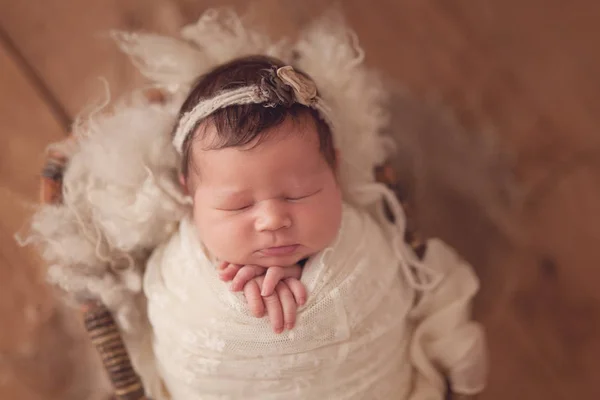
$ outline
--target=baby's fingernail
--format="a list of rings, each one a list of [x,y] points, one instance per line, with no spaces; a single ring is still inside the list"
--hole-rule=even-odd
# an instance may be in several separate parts
[[[290,323],[286,324],[286,329],[288,330],[292,330],[294,326],[294,324],[293,323]]]
[[[266,289],[263,288],[261,291],[261,296],[265,297],[266,295],[267,297],[267,293]]]
[[[278,327],[276,328],[275,329],[275,333],[279,334],[282,333],[283,329],[282,327]]]

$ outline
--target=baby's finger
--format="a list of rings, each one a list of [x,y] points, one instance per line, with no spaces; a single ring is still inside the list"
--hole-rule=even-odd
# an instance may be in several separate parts
[[[274,293],[275,288],[279,282],[283,279],[285,273],[284,268],[280,267],[269,267],[266,272],[264,282],[263,280],[261,295],[264,297],[269,296]]]
[[[241,267],[240,265],[226,263],[228,264],[223,268],[218,270],[218,273],[221,280],[227,282],[232,280],[237,274]]]
[[[261,275],[265,273],[265,268],[253,265],[247,265],[240,268],[235,275],[231,284],[231,290],[235,292],[243,289],[247,282],[256,277]]]
[[[229,264],[227,261],[223,261],[219,263],[217,267],[217,271],[221,271],[225,269]]]
[[[260,288],[258,284],[255,280],[250,280],[244,287],[244,294],[249,306],[250,311],[255,317],[260,318],[265,315],[265,306],[262,297],[260,293]]]
[[[281,333],[283,330],[284,323],[282,307],[279,297],[276,292],[271,295],[263,298],[266,310],[273,329],[275,333]]]
[[[304,285],[297,279],[289,278],[284,280],[287,285],[291,291],[294,297],[297,304],[299,305],[303,305],[306,303],[307,295],[306,289]]]
[[[294,326],[296,321],[297,305],[293,295],[291,291],[285,283],[281,282],[276,286],[276,291],[279,297],[281,304],[283,312],[283,316],[285,329],[291,330]]]

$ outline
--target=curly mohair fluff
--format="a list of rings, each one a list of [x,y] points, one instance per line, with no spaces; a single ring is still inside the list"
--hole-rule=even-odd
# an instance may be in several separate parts
[[[126,306],[140,291],[144,263],[152,249],[167,238],[176,228],[178,222],[189,209],[189,202],[176,183],[178,158],[170,143],[170,133],[174,119],[173,107],[169,104],[154,104],[139,99],[116,105],[112,112],[94,112],[80,119],[75,125],[73,133],[75,146],[69,150],[70,156],[63,178],[62,204],[41,205],[33,217],[28,242],[36,242],[40,247],[43,259],[48,265],[48,280],[79,299],[97,298],[112,309],[120,308],[124,311],[131,308]],[[124,318],[120,321],[124,327],[128,325]]]

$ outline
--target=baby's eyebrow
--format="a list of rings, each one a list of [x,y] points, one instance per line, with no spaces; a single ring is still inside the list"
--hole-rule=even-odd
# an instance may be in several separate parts
[[[249,190],[248,189],[228,188],[219,188],[214,191],[214,195],[218,198],[220,199],[224,199],[242,197],[248,194]]]

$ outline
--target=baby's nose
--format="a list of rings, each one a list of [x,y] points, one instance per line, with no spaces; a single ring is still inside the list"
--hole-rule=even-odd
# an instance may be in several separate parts
[[[292,220],[285,206],[276,201],[272,201],[262,206],[256,219],[255,225],[257,231],[273,231],[281,229],[288,228],[292,225]]]

